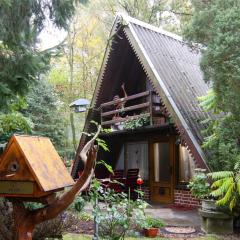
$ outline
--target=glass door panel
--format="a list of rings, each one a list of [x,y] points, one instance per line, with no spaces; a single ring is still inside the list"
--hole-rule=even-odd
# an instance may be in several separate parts
[[[170,181],[171,177],[170,169],[169,152],[169,143],[167,142],[160,142],[158,143],[154,143],[154,174],[155,182],[164,181]]]

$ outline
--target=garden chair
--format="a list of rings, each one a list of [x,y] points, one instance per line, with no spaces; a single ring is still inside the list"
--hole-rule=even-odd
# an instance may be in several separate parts
[[[130,191],[131,198],[136,199],[137,197],[137,193],[134,191],[137,190],[137,181],[139,174],[139,169],[135,168],[137,169],[128,169],[127,173],[126,182],[126,193],[130,193],[128,192]]]
[[[102,184],[102,185],[104,188],[108,188],[112,189],[116,192],[123,192],[125,190],[126,178],[124,178],[124,170],[114,170],[114,173],[110,175],[110,176],[109,180],[104,181],[103,179]]]

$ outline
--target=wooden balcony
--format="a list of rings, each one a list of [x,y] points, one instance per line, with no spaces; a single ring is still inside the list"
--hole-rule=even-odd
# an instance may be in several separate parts
[[[164,107],[161,102],[160,98],[155,92],[151,91],[146,91],[132,95],[125,98],[122,98],[101,104],[101,125],[106,128],[112,128],[112,130],[118,130],[138,128],[146,126],[160,126],[167,125],[171,122]],[[119,108],[119,105],[125,105],[123,106]]]

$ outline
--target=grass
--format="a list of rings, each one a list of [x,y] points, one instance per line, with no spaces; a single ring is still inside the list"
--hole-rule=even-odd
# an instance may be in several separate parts
[[[68,234],[64,236],[63,240],[91,240],[92,238],[92,236],[81,235],[75,234]],[[205,236],[196,238],[191,238],[191,240],[217,240],[220,238],[216,238],[218,237],[211,235],[207,235],[209,236]],[[126,237],[128,238],[124,238],[127,240],[136,240],[139,238]],[[154,238],[156,240],[167,240],[167,238]],[[148,240],[153,239],[153,238],[147,238],[144,237],[140,239]],[[174,239],[178,239],[180,238],[176,238]],[[170,238],[173,239],[175,238]]]

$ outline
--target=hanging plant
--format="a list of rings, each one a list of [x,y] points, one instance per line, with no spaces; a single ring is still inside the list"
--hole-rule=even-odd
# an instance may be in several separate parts
[[[140,128],[144,126],[146,126],[150,124],[150,119],[149,115],[144,114],[140,114],[138,118],[130,118],[126,121],[124,122],[123,127],[125,129],[133,129],[131,130],[135,129]]]

